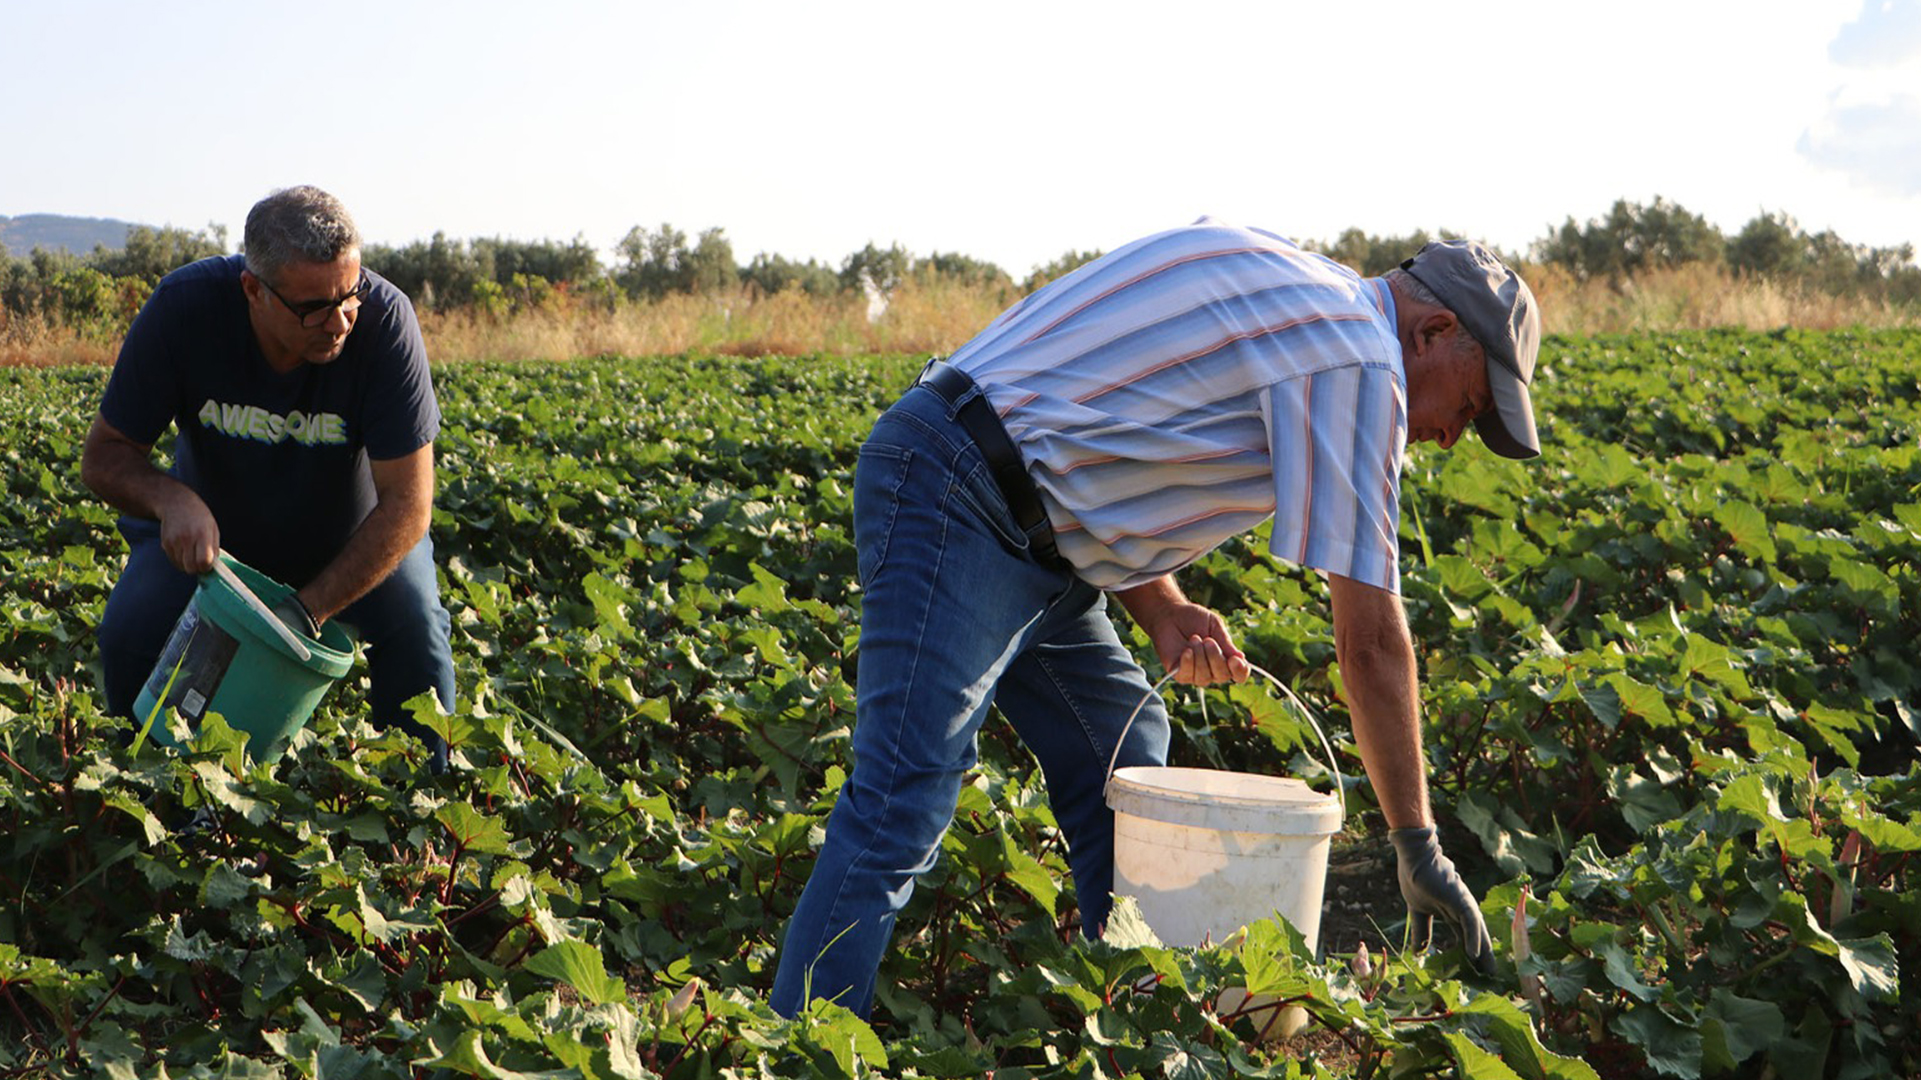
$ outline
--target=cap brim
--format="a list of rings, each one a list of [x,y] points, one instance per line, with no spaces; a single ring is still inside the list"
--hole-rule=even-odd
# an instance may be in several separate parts
[[[1540,456],[1540,446],[1533,416],[1528,386],[1501,363],[1491,360],[1486,363],[1494,406],[1476,418],[1473,425],[1485,445],[1499,456],[1515,459],[1525,459]]]

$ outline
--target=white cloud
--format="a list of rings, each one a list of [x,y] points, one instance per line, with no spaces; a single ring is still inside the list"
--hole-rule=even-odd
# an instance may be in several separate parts
[[[1884,101],[1835,106],[1819,126],[1802,134],[1796,149],[1815,164],[1842,172],[1869,189],[1901,197],[1921,195],[1921,98],[1903,94]]]
[[[1865,0],[1861,14],[1854,21],[1843,26],[1829,46],[1829,58],[1840,66],[1854,68],[1875,68],[1898,64],[1911,58],[1921,57],[1921,0]]]
[[[1845,79],[1829,96],[1826,114],[1797,140],[1796,151],[1813,165],[1843,174],[1858,186],[1900,199],[1921,195],[1921,99],[1914,96],[1914,87],[1921,84],[1921,0],[1864,0],[1859,15],[1839,29],[1829,46],[1829,58],[1837,67],[1849,69]]]

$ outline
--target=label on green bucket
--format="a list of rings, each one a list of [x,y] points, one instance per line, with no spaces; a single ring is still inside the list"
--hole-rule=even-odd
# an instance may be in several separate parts
[[[159,701],[171,677],[172,685],[164,703],[197,723],[228,670],[239,647],[237,639],[212,621],[200,619],[198,603],[190,603],[177,622],[147,683],[145,697]]]

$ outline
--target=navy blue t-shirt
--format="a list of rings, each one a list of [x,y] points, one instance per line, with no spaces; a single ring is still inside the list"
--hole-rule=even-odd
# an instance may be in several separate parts
[[[304,363],[285,375],[273,371],[254,336],[240,277],[245,258],[236,255],[199,260],[164,277],[129,329],[101,404],[105,421],[135,442],[151,446],[172,424],[177,426],[172,473],[204,499],[220,528],[222,547],[244,562],[294,587],[304,585],[335,557],[376,503],[369,461],[401,458],[432,442],[440,422],[424,345],[411,303],[393,284],[368,271],[371,287],[338,359],[326,364]],[[158,522],[123,516],[120,527],[129,540],[158,535]]]

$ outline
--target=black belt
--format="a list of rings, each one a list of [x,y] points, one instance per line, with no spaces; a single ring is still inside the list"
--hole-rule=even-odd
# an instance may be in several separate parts
[[[977,385],[967,374],[944,362],[932,361],[919,382],[933,391],[955,409],[955,417],[974,440],[1007,504],[1015,522],[1028,539],[1030,550],[1040,564],[1052,569],[1071,569],[1060,555],[1051,525],[1043,508],[1037,490],[1006,430],[982,391],[960,402]]]

